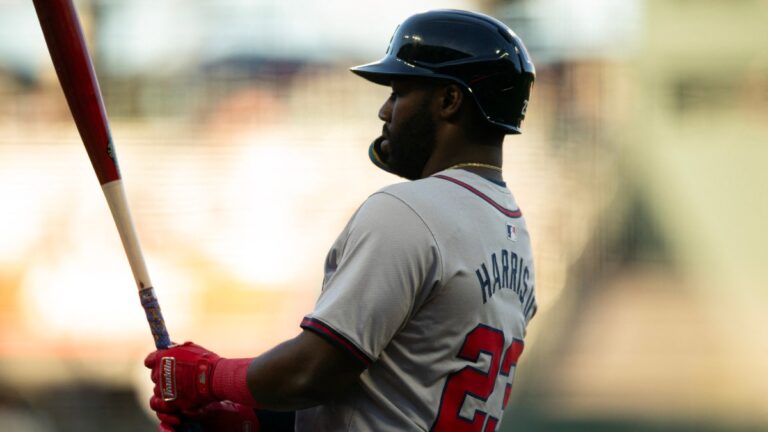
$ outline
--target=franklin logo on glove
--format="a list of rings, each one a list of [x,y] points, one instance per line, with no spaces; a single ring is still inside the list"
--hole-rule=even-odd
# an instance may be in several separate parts
[[[164,401],[172,401],[177,399],[175,365],[175,358],[171,357],[163,357],[161,360],[161,371],[162,369],[161,380],[162,395]]]

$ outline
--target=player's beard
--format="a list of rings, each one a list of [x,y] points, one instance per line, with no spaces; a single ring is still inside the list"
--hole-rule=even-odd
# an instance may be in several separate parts
[[[389,142],[389,152],[386,162],[391,172],[410,180],[415,180],[421,178],[425,166],[431,156],[435,146],[436,138],[436,126],[429,110],[427,101],[413,116],[400,124],[397,131],[390,131],[387,138]]]

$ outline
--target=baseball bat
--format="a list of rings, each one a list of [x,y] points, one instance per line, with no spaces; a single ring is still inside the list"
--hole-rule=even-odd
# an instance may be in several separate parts
[[[100,90],[77,15],[71,0],[33,0],[34,5],[57,75],[76,125],[105,196],[118,231],[139,291],[140,301],[145,311],[156,349],[168,348],[171,343],[149,275],[129,209],[127,200]]]

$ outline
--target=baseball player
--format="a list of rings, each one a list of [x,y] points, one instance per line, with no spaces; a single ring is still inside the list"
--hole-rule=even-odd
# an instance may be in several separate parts
[[[397,28],[384,59],[352,68],[352,72],[375,83],[392,87],[392,94],[378,111],[384,130],[368,149],[372,162],[380,168],[412,181],[386,187],[373,194],[361,205],[328,252],[321,294],[314,310],[301,321],[302,334],[255,358],[227,359],[190,342],[150,354],[146,361],[156,385],[150,404],[160,418],[162,431],[181,430],[183,421],[191,419],[211,431],[269,431],[267,412],[290,412],[289,428],[298,431],[496,431],[509,398],[515,367],[522,352],[526,326],[537,310],[530,239],[522,213],[502,177],[502,143],[506,134],[519,134],[536,71],[521,40],[507,26],[486,15],[458,10],[437,10],[411,16]]]

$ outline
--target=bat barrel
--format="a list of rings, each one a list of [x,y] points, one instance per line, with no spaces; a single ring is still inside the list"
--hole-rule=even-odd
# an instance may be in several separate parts
[[[106,113],[98,83],[90,57],[88,53],[79,21],[71,0],[33,0],[50,55],[69,107],[100,183],[104,184],[120,178],[119,168],[110,133]]]

